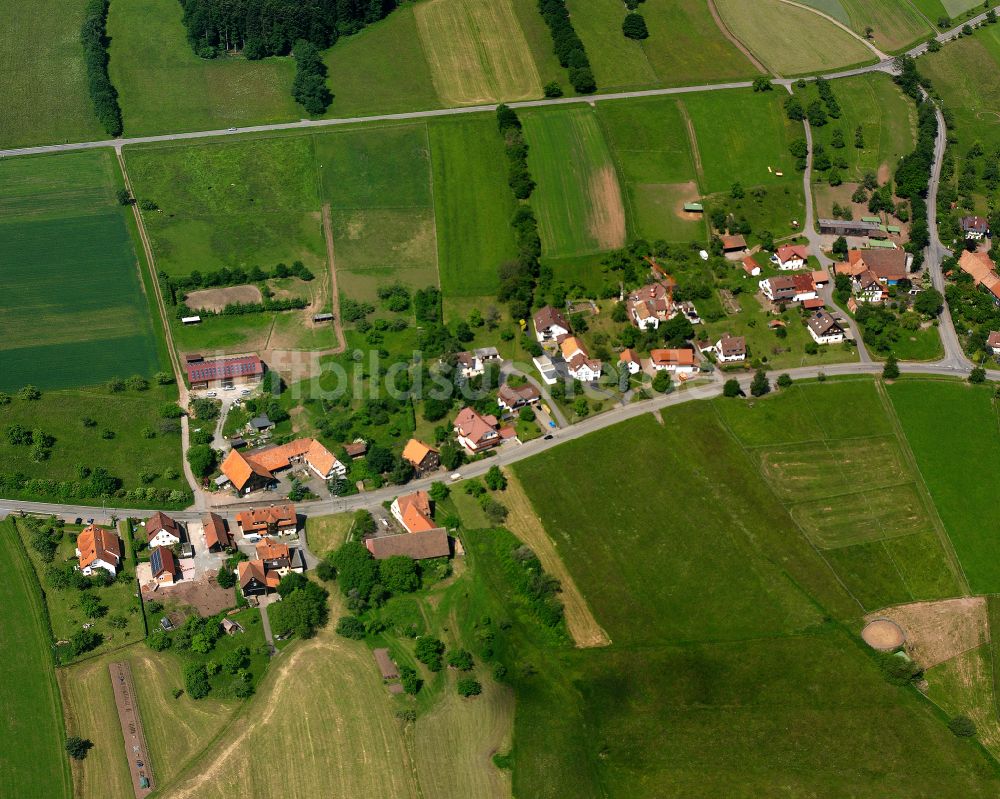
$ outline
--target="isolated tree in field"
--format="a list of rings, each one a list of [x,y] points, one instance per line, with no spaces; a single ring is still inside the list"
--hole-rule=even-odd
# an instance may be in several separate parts
[[[723,390],[723,396],[731,398],[741,396],[743,392],[737,379],[730,379],[725,382]]]
[[[492,465],[484,477],[487,486],[492,490],[496,491],[501,490],[505,490],[507,486],[507,478],[498,466]]]
[[[33,385],[29,384],[21,388],[18,392],[18,397],[23,400],[30,401],[35,401],[41,399],[41,393],[39,389]]]
[[[468,671],[472,669],[474,664],[472,655],[467,650],[461,649],[448,651],[447,662],[450,667],[463,671]]]
[[[360,640],[364,639],[366,632],[364,622],[358,617],[353,615],[341,616],[336,627],[337,634],[353,640]]]
[[[885,380],[893,380],[899,378],[900,372],[896,356],[892,352],[888,356],[883,369],[882,375]]]
[[[765,395],[770,392],[770,384],[766,374],[762,369],[758,369],[755,374],[750,387],[751,394],[755,397],[760,397]]]
[[[442,667],[442,656],[445,650],[445,645],[437,638],[430,636],[421,636],[416,639],[414,654],[415,658],[428,667],[429,670],[433,672],[440,671]]]
[[[773,90],[773,85],[770,79],[765,76],[758,76],[753,82],[753,92],[760,92],[769,91]]]
[[[784,106],[788,118],[793,121],[801,121],[805,119],[805,111],[799,99],[795,96],[791,96],[785,101]]]
[[[466,677],[458,680],[456,684],[456,689],[460,696],[465,697],[470,697],[479,695],[482,691],[482,686],[478,681],[471,677]]]
[[[300,40],[291,51],[296,64],[296,75],[293,82],[292,97],[305,108],[313,116],[323,114],[334,97],[326,86],[326,67],[315,45],[308,41]]]
[[[622,28],[624,35],[628,38],[635,40],[642,40],[648,38],[649,34],[647,26],[644,17],[637,13],[628,13],[623,21]]]
[[[563,96],[563,90],[557,81],[551,81],[543,87],[543,93],[546,98],[557,98]]]
[[[68,754],[75,760],[84,760],[93,744],[90,740],[77,736],[70,736],[66,739],[65,748]]]
[[[970,718],[964,715],[958,715],[953,717],[948,721],[947,725],[950,731],[957,737],[971,737],[976,735],[977,731],[975,724]]]
[[[976,367],[971,370],[968,379],[968,381],[973,384],[983,384],[986,380],[986,372],[984,368],[980,367]]]
[[[116,194],[119,204],[124,206],[129,205],[133,202],[133,200],[128,190],[124,188],[121,188],[117,190]]]
[[[776,383],[778,387],[784,389],[790,387],[793,383],[792,378],[786,373],[782,373],[777,379]]]

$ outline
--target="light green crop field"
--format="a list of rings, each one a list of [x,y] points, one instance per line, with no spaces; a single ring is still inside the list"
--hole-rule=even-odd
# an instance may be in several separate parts
[[[705,221],[701,216],[683,212],[684,202],[698,201],[701,197],[685,123],[674,99],[658,97],[598,103],[598,117],[612,152],[625,189],[625,201],[637,235],[648,240],[686,241],[706,237]]]
[[[931,33],[931,22],[936,22],[941,14],[937,13],[929,17],[930,23],[909,0],[803,0],[803,4],[815,8],[840,22],[860,35],[865,35],[867,27],[872,29],[872,42],[885,52],[899,51]]]
[[[541,97],[542,85],[529,46],[521,29],[511,0],[483,3],[477,0],[428,0],[413,7],[417,26],[438,95],[446,105],[478,104],[498,100],[521,100]]]
[[[113,376],[152,375],[157,366],[156,345],[124,213],[114,198],[119,178],[113,155],[107,151],[90,151],[70,154],[9,159],[0,164],[0,310],[0,390],[13,390],[29,383],[48,389],[100,383]]]
[[[108,19],[108,32],[111,39],[109,71],[113,82],[119,93],[126,135],[144,135],[169,132],[215,129],[241,125],[293,121],[306,115],[290,96],[295,66],[290,58],[272,58],[255,61],[239,58],[200,59],[192,50],[182,23],[182,6],[172,0],[128,0],[111,6]]]
[[[324,134],[315,139],[315,154],[323,199],[331,204],[335,257],[341,295],[360,300],[376,301],[378,287],[398,280],[416,289],[438,284],[437,239],[431,183],[431,157],[427,126],[420,123],[395,126],[357,129]]]
[[[716,7],[731,32],[763,63],[781,75],[794,75],[829,70],[850,65],[873,62],[876,56],[859,39],[813,11],[783,3],[778,0],[757,0],[751,4],[736,0],[716,0]]]
[[[921,785],[921,791],[988,795],[997,779],[996,766],[978,749],[958,741],[919,693],[887,685],[861,645],[841,625],[810,621],[816,613],[853,623],[861,607],[849,598],[820,553],[806,541],[717,416],[725,402],[747,408],[744,400],[719,400],[712,403],[689,403],[662,412],[663,425],[646,416],[609,428],[513,466],[555,546],[613,644],[607,648],[558,652],[518,614],[507,651],[512,662],[532,664],[525,676],[515,670],[514,794],[551,799],[562,797],[752,796],[785,792],[793,796],[890,795],[901,782]],[[769,398],[733,415],[734,426],[761,443],[807,439],[844,421],[844,432],[862,428],[880,403],[871,386],[856,382],[783,394],[790,402],[772,411]],[[490,558],[489,534],[463,537],[477,573],[496,584],[503,566]],[[622,453],[657,468],[632,471],[626,491],[605,491],[618,478]],[[676,486],[683,486],[683,513],[662,512],[676,502]],[[890,426],[883,413],[869,423],[875,430]],[[829,407],[836,410],[824,424],[818,421]]]
[[[812,126],[814,144],[823,144],[829,156],[842,156],[848,163],[848,170],[840,170],[845,181],[859,181],[867,170],[877,173],[882,169],[882,179],[893,173],[900,158],[911,151],[915,143],[916,127],[916,111],[913,102],[902,93],[888,75],[872,74],[836,80],[830,84],[842,112],[840,119],[831,119],[822,127]],[[810,82],[805,89],[797,90],[806,105],[818,97],[814,84]],[[835,149],[830,143],[834,131],[840,129],[845,147]],[[862,129],[864,146],[860,149],[854,145],[856,129],[859,125]]]
[[[355,116],[374,113],[392,113],[433,108],[440,105],[415,22],[414,5],[403,5],[382,20],[366,27],[352,36],[342,38],[323,55],[329,74],[328,83],[334,98],[327,115],[333,117]]]
[[[33,570],[22,549],[12,521],[0,522],[0,566],[6,578],[0,582],[0,646],[5,654],[0,663],[0,699],[5,709],[0,726],[5,744],[0,751],[0,795],[29,799],[61,799],[73,796],[67,759],[63,746],[65,734],[60,700],[51,653],[51,642],[45,608]]]
[[[27,4],[4,0],[0,5],[0,44],[0,96],[3,102],[3,111],[0,115],[0,141],[3,147],[91,140],[107,137],[95,116],[88,90],[83,50],[79,38],[85,4],[85,0],[48,0]]]
[[[896,602],[957,595],[958,584],[949,572],[940,540],[935,538],[934,512],[920,476],[909,461],[904,442],[891,432],[891,408],[884,407],[873,383],[867,379],[833,384],[804,384],[754,403],[716,401],[716,410],[742,442],[772,490],[785,503],[791,517],[841,577],[845,585],[868,611]],[[868,433],[832,424],[826,408],[836,405],[862,411],[872,430]],[[753,445],[774,433],[795,442]],[[783,434],[776,430],[779,425],[787,426]]]
[[[1000,454],[1000,440],[995,403],[988,388],[930,381],[906,380],[889,386],[889,395],[907,436],[921,472],[950,537],[972,590],[976,593],[993,593],[1000,590],[1000,543],[986,521],[992,517],[995,498],[987,464],[995,463]]]
[[[539,222],[544,256],[555,257],[580,255],[623,246],[626,234],[626,217],[616,170],[595,113],[591,108],[527,110],[521,115],[529,148],[529,163],[532,174],[538,185],[530,200]]]
[[[497,269],[500,264],[514,257],[516,251],[509,223],[515,205],[506,181],[504,147],[493,117],[489,116],[461,117],[436,121],[429,126],[433,175],[432,179],[438,235],[438,259],[443,293],[450,297],[464,296],[495,295],[498,284]]]

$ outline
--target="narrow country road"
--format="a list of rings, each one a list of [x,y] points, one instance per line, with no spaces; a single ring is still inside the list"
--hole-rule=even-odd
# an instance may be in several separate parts
[[[304,119],[298,121],[203,131],[184,132],[83,142],[50,144],[4,149],[0,149],[0,157],[54,153],[106,147],[120,147],[133,145],[288,130],[318,128],[384,121],[405,121],[463,114],[487,112],[495,110],[496,104],[481,105],[354,117],[312,120]],[[751,81],[733,82],[596,94],[585,96],[540,99],[508,103],[512,108],[529,108],[679,94],[753,87]],[[892,72],[894,60],[887,58],[868,65],[824,74],[827,79],[843,78],[875,72]],[[934,37],[943,43],[960,36],[963,25],[975,25],[985,20],[986,11],[958,26]],[[916,57],[927,51],[927,44],[923,43],[910,49],[906,54]],[[793,83],[793,79],[783,78],[772,81],[777,85],[788,87]]]

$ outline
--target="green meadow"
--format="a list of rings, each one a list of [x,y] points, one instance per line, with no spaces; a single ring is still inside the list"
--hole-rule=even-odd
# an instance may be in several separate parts
[[[6,578],[0,584],[0,644],[5,655],[0,662],[0,699],[5,709],[0,726],[5,743],[0,752],[0,795],[29,799],[67,799],[73,795],[67,756],[63,747],[65,735],[61,702],[56,680],[46,608],[31,566],[20,543],[12,521],[0,522],[0,566]]]
[[[154,333],[124,210],[116,203],[115,192],[120,180],[113,154],[106,150],[5,160],[0,166],[0,249],[4,260],[0,267],[0,390],[11,391],[30,383],[45,389],[98,384],[113,376],[152,375],[158,365]]]

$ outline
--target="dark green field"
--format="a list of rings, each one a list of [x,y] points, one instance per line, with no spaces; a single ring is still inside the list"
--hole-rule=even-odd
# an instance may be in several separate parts
[[[972,590],[976,593],[1000,593],[1000,540],[996,534],[994,519],[996,496],[992,472],[1000,457],[1000,440],[996,405],[989,388],[937,381],[905,380],[890,386],[888,392],[916,458],[917,463],[947,530]]]
[[[0,796],[29,799],[60,799],[73,796],[67,759],[63,746],[65,735],[61,704],[54,670],[45,608],[30,564],[21,549],[12,522],[0,522],[0,569],[5,577],[0,583],[0,649],[4,654],[0,661],[0,701],[4,709],[0,722],[4,745],[0,750]]]
[[[123,209],[116,202],[113,194],[120,180],[111,152],[91,152],[7,160],[0,164],[0,320],[0,390],[12,391],[30,382],[46,389],[95,384],[114,376],[151,375],[157,368],[156,344]]]
[[[842,586],[827,560],[808,542],[732,434],[722,424],[716,405],[743,400],[720,400],[716,403],[691,403],[663,412],[663,426],[647,415],[570,443],[514,467],[568,568],[613,643],[606,649],[574,650],[556,646],[524,620],[516,630],[518,712],[515,720],[514,795],[554,797],[894,796],[905,783],[907,796],[990,796],[1000,785],[997,767],[981,749],[953,737],[931,704],[914,691],[888,685],[856,635],[861,607]],[[870,382],[812,387],[755,403],[755,409],[771,407],[760,423],[736,412],[733,425],[749,436],[771,437],[767,422],[788,418],[786,441],[805,441],[829,408],[828,425],[848,418],[854,401],[862,417],[844,427],[849,431],[880,404]],[[489,546],[473,537],[471,551],[476,567],[498,586]],[[941,553],[930,546],[928,558],[946,572]],[[870,427],[891,426],[883,411]],[[897,540],[923,545],[926,540],[913,534]],[[624,454],[635,467],[622,480]]]

